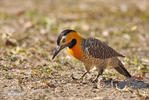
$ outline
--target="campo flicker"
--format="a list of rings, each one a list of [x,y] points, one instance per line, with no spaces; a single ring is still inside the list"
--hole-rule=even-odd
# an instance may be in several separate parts
[[[84,38],[84,37],[80,35],[81,34],[75,31],[76,30],[67,29],[63,31],[62,31],[58,37],[57,40],[57,47],[54,52],[53,57],[52,59],[56,58],[55,57],[62,49],[67,48],[69,53],[74,57],[84,63],[85,69],[86,67],[86,72],[83,74],[81,78],[83,78],[90,70],[93,66],[95,66],[98,72],[98,74],[94,81],[92,82],[96,82],[98,81],[98,77],[103,74],[104,71],[107,66],[111,66],[117,71],[121,74],[128,78],[131,78],[131,76],[127,70],[126,70],[124,66],[118,58],[119,57],[124,57],[123,55],[119,53],[109,46],[104,42],[100,41],[99,39],[93,38]]]

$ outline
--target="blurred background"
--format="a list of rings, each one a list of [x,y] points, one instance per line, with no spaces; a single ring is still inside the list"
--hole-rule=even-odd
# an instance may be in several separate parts
[[[143,52],[139,52],[140,55],[149,56],[147,52],[147,45],[149,44],[147,40],[149,38],[148,34],[149,30],[148,26],[149,22],[149,14],[148,10],[149,8],[149,4],[148,0],[109,0],[81,0],[83,1],[75,0],[28,0],[24,1],[20,0],[0,0],[0,33],[8,33],[14,37],[16,41],[20,41],[16,45],[32,45],[32,43],[24,42],[24,39],[29,40],[34,40],[38,42],[44,42],[46,41],[42,38],[46,38],[50,41],[54,41],[59,33],[63,30],[67,28],[74,29],[79,32],[85,36],[95,36],[103,38],[107,41],[115,45],[119,45],[123,48],[132,47],[143,49]],[[125,52],[128,50],[126,48]],[[138,51],[137,54],[138,56]]]
[[[28,88],[21,84],[26,84],[30,87],[22,93],[26,93],[28,99],[31,95],[35,98],[40,98],[41,91],[43,88],[42,84],[43,84],[50,81],[50,87],[45,87],[48,89],[52,87],[57,88],[53,85],[53,81],[57,80],[59,82],[56,84],[61,84],[62,80],[67,82],[70,74],[75,71],[79,73],[83,73],[83,65],[69,56],[66,51],[63,51],[55,62],[51,60],[51,58],[53,51],[56,46],[56,40],[61,31],[67,28],[73,29],[79,32],[86,37],[95,37],[100,38],[107,42],[111,46],[126,56],[126,57],[123,61],[126,67],[132,75],[140,76],[149,81],[148,77],[149,67],[149,0],[0,0],[0,67],[1,65],[0,72],[1,87],[2,93],[7,99],[7,94],[3,93],[4,90],[8,92],[11,90],[10,87],[14,87],[16,89],[21,85],[24,89]],[[34,87],[32,79],[36,82],[38,80],[41,87],[38,87],[37,91],[33,91],[31,87]],[[57,94],[63,96],[66,91],[61,93],[57,92],[53,92],[56,90],[50,90],[48,96],[54,96]],[[98,95],[95,93],[89,93],[89,97],[95,97]],[[73,93],[67,91],[70,97],[71,96],[78,93]],[[114,96],[112,92],[106,95]],[[113,73],[112,71],[110,75],[118,75]],[[81,94],[81,97],[85,97],[85,94]],[[132,94],[126,98],[128,99],[131,97]],[[60,89],[64,89],[63,85]],[[84,91],[83,88],[79,91]],[[128,93],[123,93],[124,96]],[[134,95],[135,100],[137,95]],[[45,96],[42,94],[41,98]],[[63,75],[63,78],[59,77]],[[25,77],[29,77],[26,80]],[[21,89],[16,91],[22,91]],[[43,94],[48,92],[42,92]],[[29,89],[30,93],[27,92]],[[83,93],[88,93],[87,91]],[[35,93],[37,95],[34,97]],[[40,77],[36,77],[39,75]]]

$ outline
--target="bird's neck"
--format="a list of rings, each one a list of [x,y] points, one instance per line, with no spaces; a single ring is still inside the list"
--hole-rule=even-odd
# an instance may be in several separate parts
[[[74,57],[78,59],[81,59],[83,55],[81,44],[82,44],[83,37],[80,35],[76,36],[75,35],[76,43],[72,48],[68,48],[68,52]]]

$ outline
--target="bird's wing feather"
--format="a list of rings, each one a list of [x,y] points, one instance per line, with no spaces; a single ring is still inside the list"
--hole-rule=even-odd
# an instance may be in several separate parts
[[[88,39],[84,39],[82,43],[83,51],[84,51],[90,55],[96,58],[104,59],[118,56],[123,57],[124,57],[124,56],[117,52],[109,46],[104,42],[101,42],[100,40],[93,38],[86,38]]]

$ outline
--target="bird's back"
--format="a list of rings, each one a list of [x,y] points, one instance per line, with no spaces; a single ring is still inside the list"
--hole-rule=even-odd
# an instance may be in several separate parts
[[[117,56],[121,57],[125,57],[123,55],[117,52],[112,48],[106,44],[106,43],[94,38],[86,38],[88,39],[83,39],[81,46],[82,44],[82,48],[83,52],[93,57],[94,58],[105,59],[115,57],[119,57]]]

